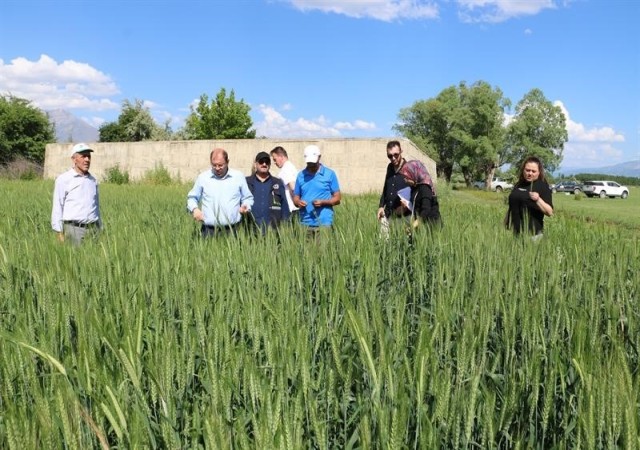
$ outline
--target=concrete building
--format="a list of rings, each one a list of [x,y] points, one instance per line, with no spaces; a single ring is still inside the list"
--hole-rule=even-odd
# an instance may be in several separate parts
[[[388,163],[386,156],[386,145],[389,140],[400,140],[405,159],[420,159],[435,178],[436,164],[416,147],[410,140],[399,138],[380,138],[358,139],[333,138],[331,139],[255,139],[233,140],[169,141],[154,141],[115,143],[89,143],[95,151],[91,166],[91,172],[98,180],[102,180],[107,169],[117,164],[122,171],[127,171],[133,181],[142,178],[147,171],[159,165],[164,166],[172,175],[187,183],[192,182],[199,173],[210,167],[209,160],[210,151],[219,146],[229,153],[230,167],[239,170],[249,175],[253,166],[254,157],[260,151],[270,152],[278,144],[286,149],[290,159],[299,170],[303,168],[303,149],[310,144],[318,145],[322,152],[321,162],[336,171],[341,187],[341,191],[346,194],[379,193],[382,189],[386,167]],[[48,144],[46,148],[44,174],[45,178],[53,178],[69,168],[71,163],[69,153],[72,144]],[[274,165],[271,172],[277,174],[278,170]]]

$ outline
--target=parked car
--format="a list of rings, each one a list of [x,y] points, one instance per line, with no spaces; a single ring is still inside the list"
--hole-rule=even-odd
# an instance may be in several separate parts
[[[504,190],[512,189],[514,185],[498,177],[494,177],[491,183],[491,190],[495,191],[500,192]],[[485,181],[477,181],[472,184],[478,189],[485,189]]]
[[[583,183],[582,190],[587,197],[599,196],[601,198],[611,197],[609,198],[620,197],[625,200],[629,194],[629,189],[625,186],[619,184],[613,181],[601,181],[587,181]]]
[[[575,181],[563,180],[551,186],[552,192],[556,193],[557,192],[566,192],[574,194],[578,194],[582,192],[581,184]]]

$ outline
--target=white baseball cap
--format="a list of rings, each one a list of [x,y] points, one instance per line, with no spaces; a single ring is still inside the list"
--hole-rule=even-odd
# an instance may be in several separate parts
[[[321,152],[318,146],[314,145],[310,145],[304,148],[304,159],[305,163],[316,163],[318,162],[321,155]]]
[[[85,152],[93,152],[94,150],[84,143],[79,143],[75,145],[74,145],[71,150],[70,156],[72,156],[76,153]]]

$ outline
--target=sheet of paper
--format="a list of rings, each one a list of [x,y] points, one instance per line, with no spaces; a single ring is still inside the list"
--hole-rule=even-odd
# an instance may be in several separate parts
[[[408,208],[412,213],[413,211],[413,205],[411,201],[411,189],[410,187],[406,187],[398,191],[398,195],[401,199],[405,200],[408,204]]]

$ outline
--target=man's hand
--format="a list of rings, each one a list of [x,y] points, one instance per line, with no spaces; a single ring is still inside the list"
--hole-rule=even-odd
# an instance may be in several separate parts
[[[328,201],[324,200],[316,199],[318,200],[314,200],[312,203],[314,207],[320,207],[326,205],[324,204],[328,204]]]
[[[202,211],[198,208],[195,208],[192,212],[193,219],[199,222],[202,222],[204,219],[204,215]]]
[[[65,239],[64,234],[63,232],[59,232],[58,234],[57,232],[57,240],[60,242],[64,242]]]
[[[246,205],[242,205],[239,209],[240,214],[246,214],[250,211],[248,207]]]
[[[304,208],[307,206],[307,202],[303,200],[299,197],[298,196],[294,196],[293,200],[295,205],[299,208]]]
[[[380,207],[377,212],[377,219],[379,220],[383,220],[381,219],[385,217],[384,207]]]

